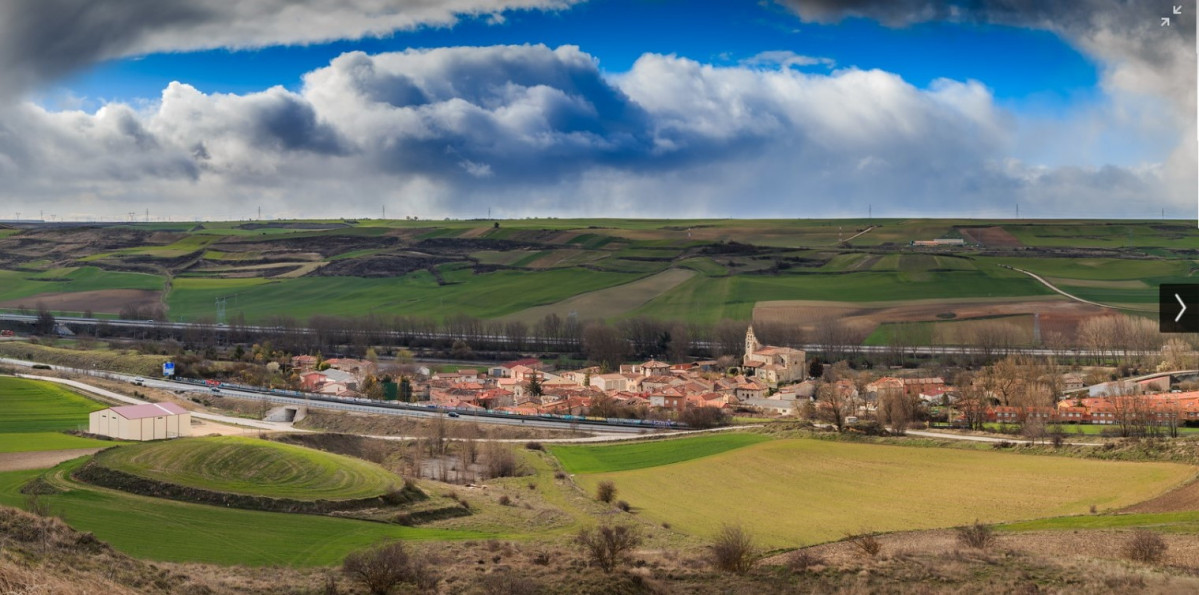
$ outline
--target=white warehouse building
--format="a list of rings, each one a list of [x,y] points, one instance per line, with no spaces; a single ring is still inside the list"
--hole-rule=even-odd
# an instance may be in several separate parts
[[[175,403],[147,403],[147,404],[116,407],[93,412],[89,416],[89,433],[107,436],[120,440],[143,441],[190,436],[191,428],[190,412]]]

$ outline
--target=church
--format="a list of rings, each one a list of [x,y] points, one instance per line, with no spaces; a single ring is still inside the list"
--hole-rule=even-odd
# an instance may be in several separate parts
[[[745,352],[743,358],[743,365],[746,375],[751,375],[773,387],[805,380],[806,370],[805,351],[785,347],[763,346],[758,342],[751,324],[747,330],[745,341]]]

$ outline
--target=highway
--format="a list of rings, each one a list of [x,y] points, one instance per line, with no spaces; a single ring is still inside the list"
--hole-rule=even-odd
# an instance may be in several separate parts
[[[449,413],[445,411],[416,405],[393,403],[382,403],[365,399],[338,398],[325,395],[314,395],[307,397],[296,397],[242,389],[222,385],[215,391],[202,384],[147,378],[143,380],[145,386],[173,391],[199,392],[216,398],[225,396],[266,401],[283,406],[298,406],[364,413],[424,418],[435,418]],[[631,434],[644,434],[665,431],[651,426],[625,426],[605,423],[600,421],[572,421],[548,419],[538,417],[458,410],[459,420],[481,423],[600,433]],[[102,377],[132,383],[137,376],[112,372],[56,366],[50,366],[51,370],[81,375]],[[0,358],[0,364],[30,368],[38,362],[5,358]]]
[[[1110,357],[1116,353],[1081,349],[1060,349],[1017,347],[917,346],[898,347],[874,345],[856,345],[830,346],[813,343],[794,346],[808,352],[821,353],[831,351],[860,354],[888,354],[902,351],[905,355],[928,356],[990,355],[1021,354],[1037,356],[1076,357]],[[56,321],[66,324],[92,326],[102,322],[112,327],[129,328],[183,330],[194,329],[228,331],[232,328],[224,324],[209,324],[85,318],[79,317],[56,317]],[[468,341],[484,341],[496,343],[508,343],[508,337],[500,335],[461,336],[438,332],[420,334],[419,338],[428,340],[445,339],[464,339]],[[315,330],[307,328],[282,329],[277,327],[246,325],[237,328],[244,332],[256,334],[282,333],[314,334]],[[36,321],[37,315],[0,313],[0,321],[31,323]],[[562,345],[573,344],[571,340],[525,337],[525,343],[558,344]],[[712,348],[712,343],[707,341],[693,341],[693,348],[704,350]],[[1155,355],[1157,351],[1140,352],[1118,350],[1123,355]],[[380,334],[395,338],[406,336],[394,331],[384,331]]]

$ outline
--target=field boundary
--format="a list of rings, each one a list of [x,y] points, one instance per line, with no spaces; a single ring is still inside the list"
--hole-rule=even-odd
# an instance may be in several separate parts
[[[222,507],[228,507],[259,511],[322,515],[373,508],[397,506],[425,499],[427,495],[417,488],[407,486],[375,497],[345,500],[319,500],[309,501],[206,490],[141,477],[106,467],[92,458],[70,476],[74,479],[89,484],[143,496]]]

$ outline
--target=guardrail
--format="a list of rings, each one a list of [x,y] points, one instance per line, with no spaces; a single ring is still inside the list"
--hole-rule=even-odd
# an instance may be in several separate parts
[[[609,425],[663,429],[688,429],[686,424],[670,420],[652,420],[596,417],[572,415],[543,413],[533,416],[501,411],[493,411],[462,407],[452,407],[431,403],[421,405],[394,401],[381,401],[363,398],[339,397],[324,394],[282,389],[274,389],[224,382],[212,384],[205,380],[185,378],[174,378],[173,381],[210,389],[226,388],[242,392],[343,404],[360,404],[366,411],[370,408],[382,408],[425,412],[436,411],[454,412],[477,417],[538,420],[549,420],[596,426]]]

